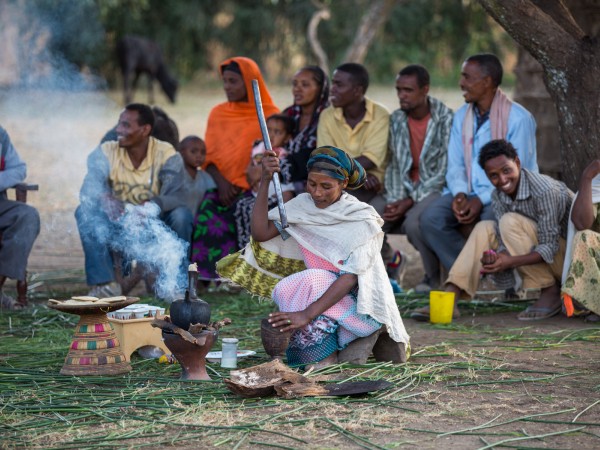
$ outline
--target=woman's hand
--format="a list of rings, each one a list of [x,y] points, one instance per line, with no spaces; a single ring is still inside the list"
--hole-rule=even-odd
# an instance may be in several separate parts
[[[262,168],[261,181],[270,182],[272,179],[274,173],[280,172],[280,168],[279,159],[276,153],[272,151],[265,151],[261,164],[262,164]]]
[[[271,313],[268,320],[274,328],[278,328],[282,332],[284,332],[303,328],[311,322],[311,318],[306,311],[301,311],[297,312],[279,312]]]
[[[599,174],[600,174],[600,159],[596,159],[591,162],[584,170],[582,174],[582,180],[584,180],[589,183],[594,178]]]
[[[262,170],[261,166],[255,165],[250,165],[247,170],[246,174],[246,178],[250,186],[252,187],[258,184],[261,178]]]
[[[241,188],[231,183],[222,175],[218,169],[214,164],[210,164],[205,170],[211,175],[217,186],[219,197],[219,201],[224,205],[228,207],[232,205],[242,190]]]
[[[232,205],[241,191],[241,188],[231,183],[224,178],[220,178],[222,179],[216,182],[219,194],[219,199],[223,205],[228,207]]]

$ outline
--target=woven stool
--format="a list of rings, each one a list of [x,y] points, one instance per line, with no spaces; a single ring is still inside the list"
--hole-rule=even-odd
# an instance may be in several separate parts
[[[82,314],[76,327],[72,342],[64,364],[60,372],[63,375],[113,375],[130,372],[132,368],[121,349],[120,343],[112,325],[108,320],[106,314],[102,313]]]
[[[65,362],[60,372],[64,375],[83,375],[87,376],[100,375],[112,375],[130,372],[132,368],[123,352],[118,338],[112,325],[108,320],[106,313],[119,309],[139,301],[138,297],[128,297],[121,301],[113,302],[109,304],[100,302],[96,303],[68,304],[53,300],[48,301],[48,307],[66,313],[75,314],[80,316]]]

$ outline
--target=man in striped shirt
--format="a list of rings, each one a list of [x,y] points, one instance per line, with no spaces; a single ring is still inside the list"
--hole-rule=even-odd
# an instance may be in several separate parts
[[[549,177],[522,168],[516,149],[506,140],[492,140],[481,148],[478,162],[495,188],[491,198],[492,209],[495,217],[494,221],[482,221],[477,224],[451,269],[446,284],[446,291],[454,292],[456,300],[462,292],[473,298],[481,274],[490,274],[494,276],[507,276],[515,268],[522,279],[524,289],[541,289],[540,297],[536,302],[518,315],[518,319],[527,321],[544,319],[558,314],[561,310],[560,283],[565,252],[567,229],[573,194],[565,184]],[[455,304],[455,317],[459,313]]]

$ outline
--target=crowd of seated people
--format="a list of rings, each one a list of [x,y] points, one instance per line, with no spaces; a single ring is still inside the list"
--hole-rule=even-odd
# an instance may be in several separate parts
[[[128,232],[119,219],[128,206],[147,215],[150,205],[172,235],[189,245],[189,251],[179,263],[182,274],[190,262],[197,263],[200,278],[205,283],[223,281],[218,268],[231,254],[258,249],[258,242],[270,242],[279,235],[299,242],[303,267],[335,266],[334,280],[320,280],[322,292],[307,303],[305,296],[293,306],[285,286],[272,287],[282,314],[273,316],[273,326],[303,334],[308,341],[319,326],[330,331],[342,327],[330,345],[336,352],[351,341],[345,326],[323,313],[346,301],[360,305],[363,271],[376,267],[380,283],[380,262],[389,283],[378,293],[388,299],[389,289],[397,289],[399,273],[406,264],[406,255],[389,245],[389,234],[403,234],[422,257],[424,277],[414,290],[423,294],[442,288],[455,294],[455,318],[461,314],[456,306],[459,297],[474,298],[483,275],[504,291],[539,289],[540,295],[517,319],[529,321],[547,319],[562,311],[596,321],[600,312],[597,293],[589,287],[599,282],[600,162],[591,160],[580,180],[579,192],[575,195],[562,183],[539,173],[533,115],[502,92],[503,67],[495,54],[473,54],[462,63],[459,85],[466,103],[454,112],[440,100],[429,95],[430,79],[427,68],[414,63],[399,70],[395,82],[399,108],[391,112],[368,97],[369,75],[363,64],[341,63],[330,77],[318,66],[306,66],[297,71],[292,80],[293,103],[282,111],[275,104],[257,63],[246,57],[230,57],[218,65],[226,100],[210,110],[204,139],[191,134],[180,141],[176,124],[161,110],[144,104],[127,104],[115,126],[91,154],[76,213],[91,296],[120,295],[121,287],[115,278],[114,239]],[[21,163],[5,131],[0,128],[3,164],[0,165],[0,234],[5,236],[0,252],[10,252],[11,229],[4,224],[18,208],[2,196]],[[5,264],[15,253],[0,259],[0,296],[4,309],[19,306],[1,290],[4,279],[24,277],[24,267],[40,222],[28,207],[18,206],[31,215],[20,230],[27,235],[19,262]],[[333,233],[315,231],[322,210],[341,208],[348,218],[328,217],[342,232],[359,228],[354,219],[370,230],[368,247],[356,235],[351,243]],[[368,333],[355,330],[355,336],[365,337],[387,323],[389,332],[408,349],[408,339],[393,311],[384,314],[358,312]],[[282,230],[273,186],[267,187],[274,172],[279,172],[284,201],[290,202],[291,230]],[[266,152],[256,114],[251,80],[257,80],[273,152]],[[416,320],[429,320],[429,308],[420,308],[410,315]],[[294,358],[304,364],[307,360],[299,349],[301,334],[296,335]],[[376,258],[377,266],[359,264],[355,256]],[[294,209],[311,210],[315,216],[298,218]],[[315,358],[324,360],[334,354],[328,350]],[[329,252],[346,260],[333,261]],[[335,253],[338,244],[346,253]]]

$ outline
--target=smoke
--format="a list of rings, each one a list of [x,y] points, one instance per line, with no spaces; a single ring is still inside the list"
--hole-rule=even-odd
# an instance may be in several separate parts
[[[173,231],[159,218],[160,209],[154,202],[147,202],[142,205],[135,206],[127,205],[124,214],[119,221],[120,231],[115,237],[112,244],[114,248],[122,253],[127,260],[135,260],[147,267],[158,276],[156,280],[155,289],[157,296],[166,300],[172,300],[180,296],[186,288],[187,280],[183,268],[187,262],[186,257],[189,244],[179,239]]]
[[[105,86],[105,81],[100,77],[93,75],[89,68],[98,67],[103,57],[100,51],[104,33],[100,22],[98,9],[94,2],[86,1],[73,2],[69,0],[37,1],[13,0],[0,2],[0,40],[2,44],[0,51],[0,86],[27,88],[58,89],[71,91],[95,89]]]
[[[116,124],[122,106],[109,97],[104,79],[92,74],[93,58],[102,58],[93,48],[106,39],[95,14],[96,1],[54,0],[50,1],[0,0],[0,123],[7,131],[21,158],[26,162],[28,170],[27,182],[39,185],[39,191],[29,193],[28,203],[38,209],[41,217],[41,231],[30,256],[28,267],[29,273],[74,269],[81,270],[84,266],[83,252],[74,212],[80,203],[80,189],[87,171],[86,158],[98,145],[103,135]],[[116,229],[94,221],[94,210],[98,210],[97,198],[88,210],[90,214],[81,231],[99,242],[109,242],[127,258],[144,265],[158,275],[155,287],[159,297],[169,299],[181,292],[186,283],[183,268],[188,244],[182,241],[160,220],[155,204],[150,202],[127,212]]]
[[[106,207],[106,202],[102,200],[102,196],[93,185],[86,184],[83,191],[82,202],[76,213],[81,238],[89,252],[86,264],[89,271],[88,276],[92,283],[104,282],[113,272],[110,266],[112,261],[106,252],[115,251],[121,254],[125,263],[130,264],[134,261],[143,267],[145,273],[155,275],[154,289],[157,296],[163,300],[170,301],[183,296],[187,282],[186,276],[188,243],[178,238],[174,231],[167,226],[160,218],[160,208],[152,201],[139,205],[126,204],[123,212],[112,220],[103,212]]]

